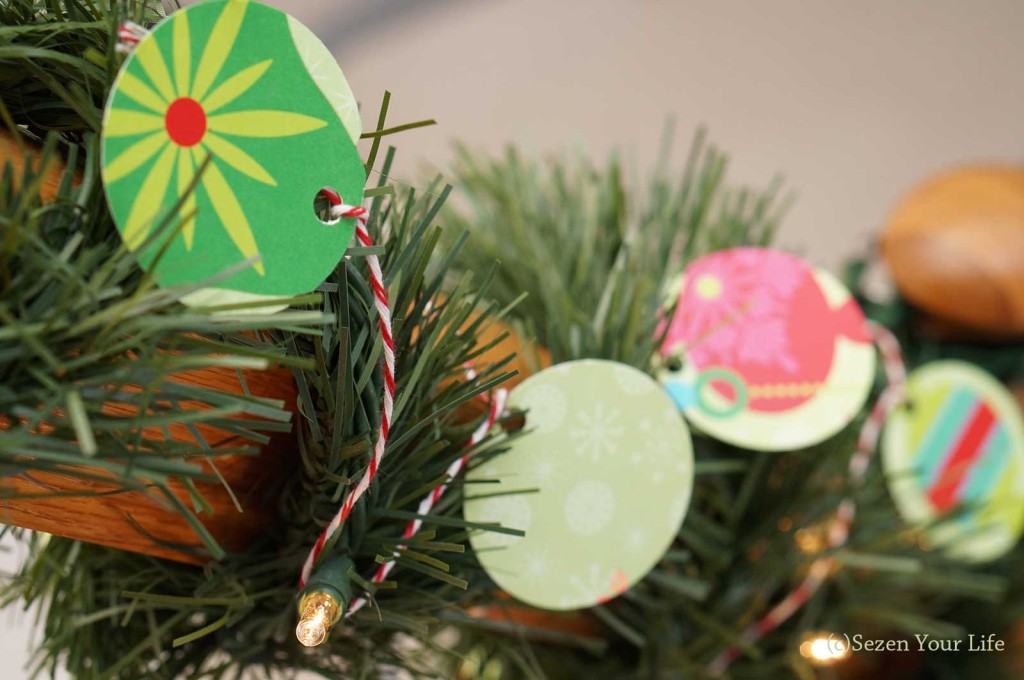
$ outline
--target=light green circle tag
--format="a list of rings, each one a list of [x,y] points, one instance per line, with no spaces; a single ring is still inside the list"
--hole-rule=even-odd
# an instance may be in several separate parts
[[[637,369],[609,361],[585,360],[559,364],[527,379],[510,394],[509,407],[526,411],[526,432],[512,443],[510,450],[471,471],[464,513],[467,521],[498,524],[525,532],[524,538],[482,530],[469,537],[484,568],[500,587],[527,604],[547,609],[566,610],[592,606],[622,593],[645,575],[665,553],[680,528],[691,498],[694,472],[691,439],[685,423],[669,397],[652,378]],[[479,483],[496,480],[499,484]]]
[[[316,288],[340,261],[355,229],[352,219],[329,225],[317,217],[312,206],[317,192],[326,185],[339,191],[348,204],[360,204],[365,175],[355,144],[360,132],[357,103],[331,54],[309,30],[279,10],[249,0],[210,0],[176,12],[144,38],[126,61],[112,89],[103,123],[102,172],[110,209],[126,244],[163,286],[196,284],[221,276],[252,258],[256,261],[215,284],[193,299],[197,305],[301,294]]]

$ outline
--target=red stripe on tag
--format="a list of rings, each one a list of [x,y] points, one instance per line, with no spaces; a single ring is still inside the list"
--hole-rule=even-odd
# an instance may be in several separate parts
[[[958,493],[967,479],[967,471],[982,451],[982,447],[995,421],[995,414],[986,403],[980,403],[976,408],[969,424],[962,434],[938,479],[929,491],[928,496],[932,504],[939,512],[944,513],[955,507],[958,501]]]

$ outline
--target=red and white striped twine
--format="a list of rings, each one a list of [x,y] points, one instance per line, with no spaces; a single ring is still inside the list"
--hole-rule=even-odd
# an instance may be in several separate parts
[[[124,54],[130,53],[149,32],[146,28],[132,21],[126,21],[119,26],[118,31],[118,42],[114,49],[119,53]]]
[[[508,392],[504,389],[497,389],[490,400],[487,417],[472,434],[465,448],[470,449],[484,439],[494,425],[504,412]],[[436,487],[422,499],[417,509],[417,515],[424,516],[430,512],[446,491],[451,481],[460,474],[468,461],[468,452],[452,463],[446,471],[447,481]],[[371,580],[374,583],[380,583],[384,581],[397,563],[393,559],[380,565]],[[424,521],[419,517],[410,521],[403,532],[402,539],[412,538],[419,531]],[[368,604],[368,599],[363,596],[354,600],[345,615],[347,617],[352,615]],[[467,368],[467,378],[471,380],[477,376],[473,368]],[[396,552],[393,557],[398,557],[400,553]],[[399,546],[400,550],[406,546]]]
[[[905,401],[906,370],[899,344],[894,335],[883,326],[869,321],[871,335],[882,357],[886,376],[886,386],[874,405],[859,434],[856,451],[849,464],[849,476],[852,487],[861,486],[877,446],[885,422],[892,410]],[[739,638],[746,645],[752,645],[777,628],[803,607],[827,580],[834,568],[835,560],[831,557],[822,557],[813,562],[807,575],[798,587],[756,623],[746,629]],[[849,536],[857,505],[851,497],[842,499],[828,532],[828,549],[835,549],[844,545]],[[741,653],[740,645],[733,645],[724,651],[709,664],[708,670],[713,677],[721,676]]]
[[[368,255],[367,260],[370,271],[370,284],[374,294],[379,326],[384,345],[384,379],[385,383],[380,430],[367,470],[357,486],[352,490],[339,510],[322,532],[303,565],[298,587],[304,588],[327,542],[339,530],[359,499],[366,491],[376,476],[384,453],[393,413],[395,386],[395,351],[392,333],[390,308],[378,256]],[[364,207],[346,205],[336,191],[324,187],[321,191],[331,205],[330,212],[333,219],[357,218],[356,236],[362,246],[370,248],[373,244],[366,227],[368,210]],[[470,448],[484,439],[497,420],[504,413],[507,391],[499,388],[490,401],[488,416],[474,432],[465,448]],[[448,480],[437,487],[422,500],[417,510],[418,515],[427,515],[446,491],[451,480],[458,476],[467,463],[468,453],[452,463],[446,472]],[[116,50],[123,54],[130,53],[150,31],[135,22],[127,21],[119,26]],[[383,582],[395,565],[395,559],[379,566],[371,580],[375,583]],[[406,539],[413,537],[422,526],[422,520],[418,518],[408,524],[402,537]],[[349,617],[367,604],[367,598],[360,597],[354,601],[344,616]],[[471,367],[466,370],[469,380],[477,376]]]
[[[395,388],[395,349],[392,334],[391,313],[378,256],[370,254],[366,258],[370,273],[370,282],[378,317],[378,324],[383,343],[384,363],[384,391],[379,433],[371,457],[364,475],[348,495],[339,510],[324,529],[309,554],[303,566],[299,584],[300,588],[304,588],[326,543],[340,528],[351,513],[354,506],[376,477],[388,438],[393,412]],[[368,233],[366,224],[368,212],[366,208],[344,204],[340,195],[335,190],[323,189],[322,193],[331,204],[331,214],[335,219],[356,218],[356,238],[363,247],[373,247],[373,242]]]

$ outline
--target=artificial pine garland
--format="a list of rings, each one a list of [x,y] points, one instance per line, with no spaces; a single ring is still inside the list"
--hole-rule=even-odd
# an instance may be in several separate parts
[[[844,474],[856,425],[812,450],[757,456],[698,436],[695,499],[674,545],[651,574],[622,597],[590,610],[601,632],[598,638],[470,617],[463,604],[501,605],[467,547],[458,482],[434,510],[416,539],[400,539],[420,497],[439,483],[477,423],[458,416],[457,408],[506,378],[501,362],[468,379],[462,365],[485,350],[476,339],[489,323],[511,312],[518,334],[549,350],[555,362],[587,357],[609,358],[652,371],[665,282],[690,259],[721,247],[769,242],[782,211],[777,193],[727,190],[724,156],[697,143],[681,178],[662,170],[639,191],[615,161],[600,169],[576,160],[539,166],[513,154],[494,162],[464,152],[455,176],[469,208],[444,213],[450,240],[433,226],[447,191],[396,192],[384,180],[372,191],[370,229],[377,238],[395,313],[400,382],[395,427],[380,477],[330,552],[354,558],[353,587],[376,598],[318,650],[309,653],[294,641],[295,576],[314,537],[365,463],[380,404],[379,345],[360,249],[352,249],[318,293],[290,300],[285,313],[226,316],[177,304],[191,289],[157,289],[123,248],[103,199],[96,152],[100,113],[119,61],[114,49],[116,27],[124,19],[147,21],[157,10],[141,2],[118,3],[111,11],[83,0],[9,0],[0,5],[0,122],[21,140],[42,142],[42,168],[61,155],[69,166],[53,202],[37,198],[41,173],[4,168],[0,190],[0,455],[8,475],[60,465],[100,465],[128,490],[199,478],[192,445],[140,441],[141,430],[175,421],[177,401],[188,398],[216,409],[196,412],[197,422],[231,427],[229,416],[258,410],[268,423],[288,419],[280,408],[213,390],[183,392],[170,377],[183,367],[284,365],[294,367],[300,395],[295,470],[267,495],[276,520],[250,549],[198,568],[58,538],[26,535],[31,557],[6,588],[5,601],[41,605],[44,637],[35,666],[43,674],[65,665],[76,678],[234,678],[244,672],[311,670],[329,678],[376,677],[397,666],[422,677],[522,677],[667,678],[704,676],[706,665],[785,592],[815,557],[814,534],[847,492]],[[1004,574],[961,567],[921,548],[893,511],[878,473],[858,492],[859,515],[850,543],[835,555],[843,567],[800,615],[756,648],[747,646],[731,678],[807,677],[808,663],[794,653],[804,630],[865,627],[951,637],[960,629],[942,613],[970,599],[998,602],[1006,586]],[[102,408],[121,393],[116,385],[150,385],[149,410],[129,418],[109,418]],[[401,545],[406,545],[393,580],[375,587],[364,580]],[[464,657],[453,659],[433,635],[444,625],[459,629]],[[201,494],[177,508],[201,533]],[[385,127],[382,114],[366,161],[374,171]],[[477,460],[500,454],[502,439],[491,439],[474,451]],[[412,634],[419,645],[395,644],[398,631]],[[378,172],[386,180],[394,154],[387,152]]]

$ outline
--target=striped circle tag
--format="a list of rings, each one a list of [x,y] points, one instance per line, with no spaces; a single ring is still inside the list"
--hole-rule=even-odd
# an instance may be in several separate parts
[[[895,412],[886,426],[883,441],[883,460],[893,498],[902,516],[912,524],[933,525],[928,534],[929,543],[967,561],[981,562],[996,559],[1012,548],[1024,527],[1024,422],[1012,396],[996,379],[971,364],[957,361],[937,361],[912,372],[908,382],[908,405]]]

